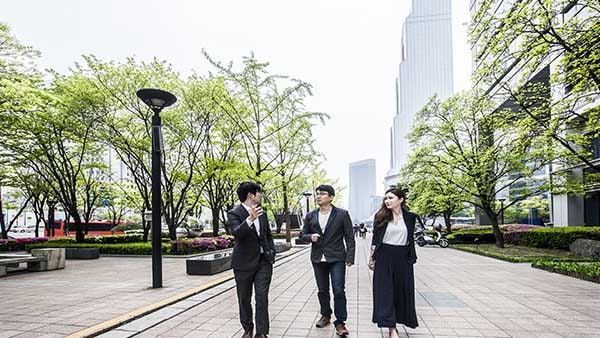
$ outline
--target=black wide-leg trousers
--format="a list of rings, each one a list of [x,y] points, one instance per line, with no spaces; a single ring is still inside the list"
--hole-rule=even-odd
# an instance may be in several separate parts
[[[404,324],[406,327],[414,328],[418,326],[415,304],[414,272],[413,265],[409,261],[409,246],[399,246],[386,244],[382,244],[375,252],[375,264],[373,278],[373,317],[372,321],[380,327],[396,327],[396,323]]]

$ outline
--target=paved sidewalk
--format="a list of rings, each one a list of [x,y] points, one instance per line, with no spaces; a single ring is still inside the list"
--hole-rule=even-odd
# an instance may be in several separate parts
[[[450,249],[427,247],[418,249],[419,262],[416,266],[417,309],[420,325],[416,330],[399,328],[402,336],[417,337],[600,337],[600,285],[531,268],[528,264],[514,264]],[[233,282],[221,286],[219,290],[205,295],[201,294],[162,310],[152,318],[144,318],[107,333],[102,337],[241,337],[242,333],[238,318],[237,301]],[[271,338],[286,337],[330,338],[335,336],[332,325],[321,330],[313,326],[319,315],[315,284],[308,251],[275,268],[270,295]],[[362,338],[383,337],[388,335],[371,323],[372,305],[371,274],[366,265],[370,239],[357,239],[357,265],[347,270],[348,326],[352,337]]]
[[[234,276],[230,270],[211,276],[192,276],[186,274],[186,258],[175,258],[163,257],[163,288],[152,290],[152,270],[151,257],[119,257],[103,256],[95,260],[67,260],[65,269],[40,272],[28,272],[13,274],[0,278],[0,337],[63,337],[111,320],[150,308],[161,302],[176,299],[204,288],[205,285]],[[287,255],[300,249],[294,248],[282,254]]]
[[[600,337],[600,285],[532,268],[527,264],[515,264],[454,250],[430,247],[418,249],[419,262],[415,265],[417,305],[420,327],[415,330],[400,328],[401,335],[413,337]],[[169,258],[164,260],[165,289],[149,290],[151,265],[149,258],[104,257],[94,261],[67,261],[68,269],[45,272],[14,275],[0,279],[0,337],[61,337],[144,306],[152,304],[228,275],[231,271],[209,277],[185,275],[185,259]],[[234,283],[227,282],[167,307],[106,333],[103,337],[241,337]],[[270,294],[271,338],[284,337],[334,338],[333,328],[316,329],[314,323],[318,317],[318,304],[312,270],[307,251],[277,261]],[[386,337],[371,321],[371,274],[366,265],[370,239],[357,240],[357,264],[347,271],[348,325],[353,338]]]

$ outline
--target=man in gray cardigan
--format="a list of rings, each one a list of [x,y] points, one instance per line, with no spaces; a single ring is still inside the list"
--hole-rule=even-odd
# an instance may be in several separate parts
[[[335,194],[334,188],[329,185],[320,185],[316,190],[316,202],[319,208],[307,214],[302,231],[302,238],[312,243],[311,256],[317,286],[321,317],[316,323],[316,327],[323,328],[331,322],[332,310],[330,304],[329,283],[330,277],[334,296],[334,312],[336,319],[334,323],[336,332],[340,336],[350,335],[345,324],[347,317],[347,311],[345,291],[345,270],[354,264],[355,244],[353,233],[353,226],[348,211],[336,207],[331,204]]]

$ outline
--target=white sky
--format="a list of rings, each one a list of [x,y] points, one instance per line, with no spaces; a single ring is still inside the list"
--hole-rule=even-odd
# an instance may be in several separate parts
[[[395,111],[395,80],[400,60],[400,44],[402,23],[409,13],[411,0],[311,0],[297,1],[273,0],[221,0],[217,1],[167,0],[21,0],[3,2],[0,21],[7,23],[20,41],[42,51],[41,66],[65,73],[84,54],[93,54],[102,59],[122,61],[130,55],[145,61],[155,57],[168,61],[185,76],[192,70],[205,75],[209,69],[200,51],[204,48],[217,60],[239,64],[242,57],[253,51],[259,60],[271,62],[270,73],[287,75],[312,83],[314,96],[307,100],[307,109],[327,113],[332,116],[327,125],[316,129],[317,149],[327,157],[324,167],[331,177],[338,177],[343,185],[347,185],[349,163],[369,158],[377,160],[377,193],[383,194],[383,178],[389,168],[389,131]],[[468,20],[468,0],[453,0],[453,24],[455,89],[467,90],[471,64],[464,23]]]

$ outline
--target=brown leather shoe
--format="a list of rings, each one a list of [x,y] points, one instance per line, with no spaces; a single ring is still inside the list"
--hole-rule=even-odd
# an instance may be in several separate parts
[[[335,326],[336,330],[336,334],[340,336],[348,336],[349,334],[349,332],[345,326],[345,324],[341,323],[336,325]]]
[[[253,329],[251,329],[249,330],[244,332],[244,333],[242,337],[243,338],[252,338],[253,336]]]
[[[326,326],[331,323],[330,317],[326,316],[322,316],[316,323],[315,326],[318,328],[322,328]]]

